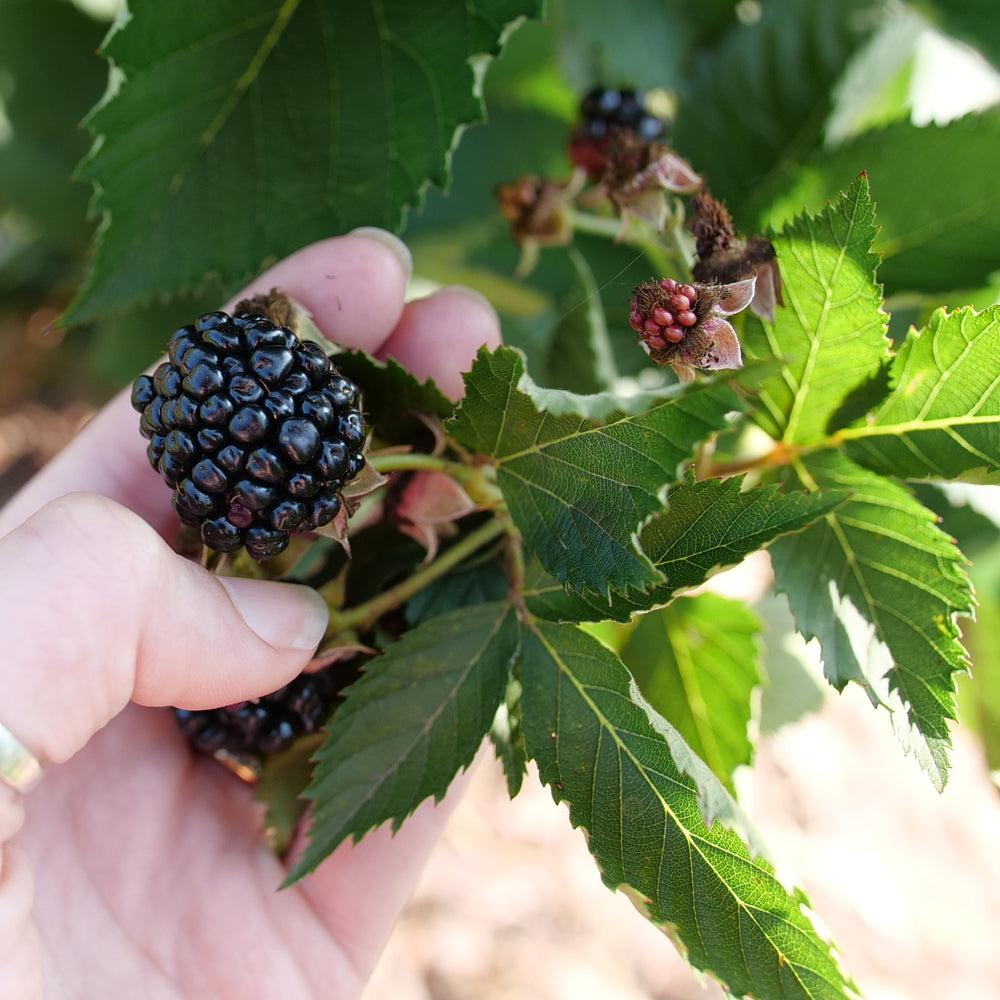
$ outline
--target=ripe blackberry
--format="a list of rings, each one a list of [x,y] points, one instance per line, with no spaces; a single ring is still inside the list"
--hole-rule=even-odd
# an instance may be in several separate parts
[[[141,413],[140,432],[148,439],[147,458],[174,492],[173,505],[183,522],[200,527],[203,543],[218,552],[231,552],[243,546],[256,560],[278,555],[287,545],[291,532],[314,530],[332,521],[341,507],[340,489],[364,466],[365,425],[358,406],[359,392],[354,383],[341,376],[318,344],[300,341],[294,333],[260,314],[214,312],[175,332],[168,343],[168,358],[151,376],[139,376],[132,388],[132,406]]]
[[[678,344],[684,341],[688,331],[698,323],[699,292],[693,285],[679,283],[673,279],[665,278],[660,281],[648,303],[637,296],[633,298],[629,321],[630,325],[639,335],[641,340],[652,350],[662,350],[669,344]]]
[[[259,761],[263,757],[287,749],[297,737],[315,732],[325,723],[337,699],[338,692],[343,685],[343,665],[339,665],[340,678],[337,665],[315,674],[303,674],[279,690],[262,698],[214,710],[197,711],[174,709],[175,718],[195,749],[211,754],[222,751],[236,758]]]
[[[570,157],[573,163],[585,169],[592,178],[600,178],[607,168],[606,146],[613,130],[624,130],[635,134],[645,141],[663,141],[668,128],[664,121],[646,110],[643,95],[632,89],[619,90],[598,86],[587,93],[580,105],[580,125],[574,130],[570,140]]]

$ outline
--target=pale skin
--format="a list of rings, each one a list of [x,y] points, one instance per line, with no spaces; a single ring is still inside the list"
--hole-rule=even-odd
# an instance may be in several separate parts
[[[424,804],[394,838],[382,827],[356,846],[344,845],[313,875],[293,890],[276,892],[286,870],[260,838],[260,813],[248,788],[212,762],[192,756],[163,706],[215,707],[279,688],[305,666],[326,624],[326,610],[301,589],[274,583],[221,584],[202,569],[174,554],[164,540],[176,527],[167,489],[147,464],[135,414],[123,394],[110,403],[62,454],[0,512],[0,589],[4,642],[0,668],[0,719],[47,767],[42,785],[25,798],[0,783],[0,999],[140,997],[146,1000],[358,997],[447,817],[452,796],[440,807]],[[323,241],[282,261],[250,286],[249,293],[279,286],[310,310],[320,328],[339,342],[398,360],[421,377],[433,376],[456,399],[478,346],[501,340],[496,314],[476,293],[453,287],[404,306],[408,254],[385,234],[367,233]]]

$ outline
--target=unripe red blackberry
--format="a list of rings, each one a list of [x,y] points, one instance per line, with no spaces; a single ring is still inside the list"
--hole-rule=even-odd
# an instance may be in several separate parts
[[[279,690],[262,698],[214,710],[195,711],[174,709],[175,718],[195,749],[211,754],[222,751],[236,758],[258,760],[263,757],[287,749],[297,737],[315,732],[326,722],[336,702],[339,691],[350,678],[342,664],[317,673],[301,675]]]
[[[340,490],[364,465],[365,426],[358,406],[359,388],[339,374],[319,344],[301,341],[293,332],[260,314],[215,312],[175,332],[168,343],[168,357],[151,376],[139,376],[132,388],[132,406],[141,413],[140,431],[149,441],[146,456],[173,491],[173,504],[182,521],[199,527],[206,546],[225,553],[245,546],[250,555],[261,560],[278,554],[287,546],[291,532],[317,529],[333,520],[341,506]]]
[[[629,319],[631,327],[640,335],[640,339],[652,350],[662,350],[669,344],[678,344],[684,341],[688,329],[698,324],[699,291],[692,285],[679,283],[673,279],[665,278],[658,283],[647,283],[656,286],[652,295],[634,297]]]

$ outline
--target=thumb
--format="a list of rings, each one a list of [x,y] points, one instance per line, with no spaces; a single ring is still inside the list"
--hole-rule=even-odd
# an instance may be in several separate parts
[[[0,721],[45,763],[66,761],[131,701],[147,706],[216,707],[274,691],[299,673],[311,657],[327,626],[327,609],[317,594],[305,587],[263,581],[219,578],[175,554],[145,522],[113,501],[87,494],[74,494],[51,502],[0,541],[0,608],[4,608],[0,668]]]

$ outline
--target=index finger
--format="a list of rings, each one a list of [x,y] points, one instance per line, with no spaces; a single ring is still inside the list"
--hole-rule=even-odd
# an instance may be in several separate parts
[[[230,302],[278,286],[310,311],[320,329],[343,345],[375,352],[386,341],[402,313],[406,283],[410,276],[409,254],[402,242],[382,230],[362,230],[356,233],[316,243],[286,258],[259,277]],[[0,536],[7,533],[51,500],[74,491],[102,494],[130,508],[162,533],[176,526],[176,517],[170,505],[170,494],[146,458],[145,443],[138,431],[136,415],[129,404],[129,390],[123,390],[99,412],[69,446],[16,495],[0,513]],[[164,343],[172,331],[164,330]]]

